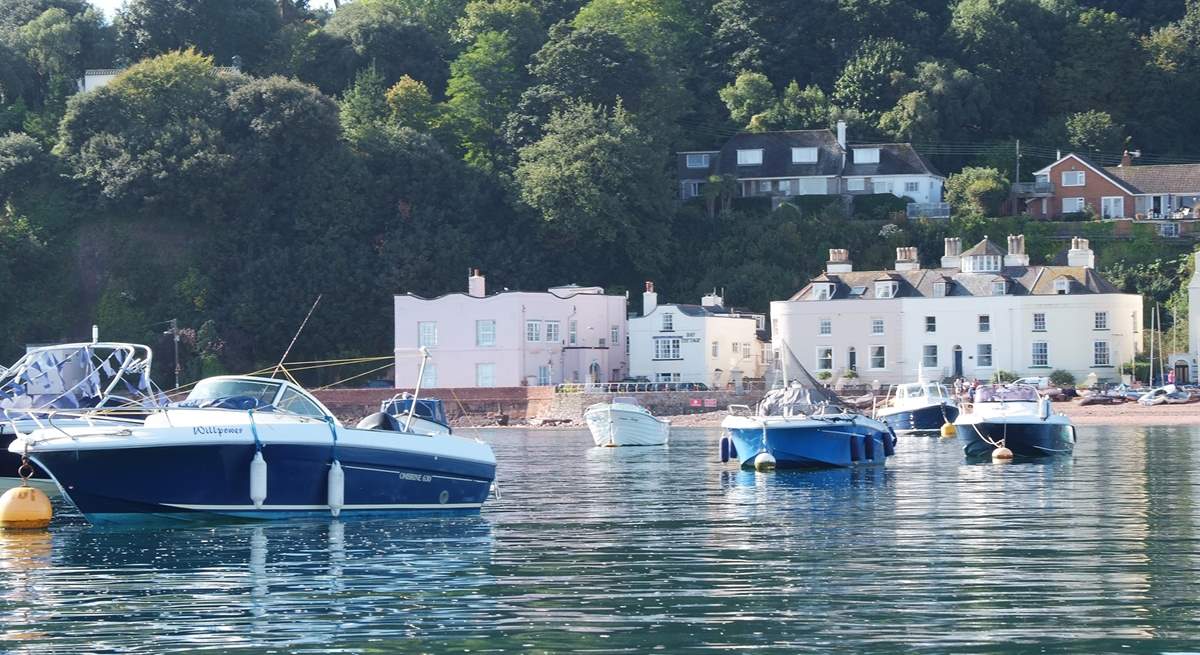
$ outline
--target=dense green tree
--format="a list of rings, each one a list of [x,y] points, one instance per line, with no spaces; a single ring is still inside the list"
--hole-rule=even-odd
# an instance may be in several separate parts
[[[580,103],[552,115],[542,139],[522,149],[516,175],[522,199],[541,214],[547,239],[555,247],[572,251],[594,271],[602,271],[614,281],[636,281],[638,272],[656,271],[660,265],[667,211],[663,153],[638,128],[629,113],[621,106],[612,109]]]
[[[749,125],[754,117],[772,110],[778,102],[777,94],[769,79],[763,74],[750,71],[741,71],[733,83],[721,89],[719,93],[721,99],[728,109],[730,118],[735,122],[742,125]]]
[[[153,199],[187,201],[180,208],[202,207],[220,185],[220,179],[232,162],[223,150],[220,126],[224,111],[224,93],[237,76],[221,76],[214,70],[211,59],[192,52],[176,52],[140,62],[97,91],[72,97],[63,121],[57,151],[64,157],[75,178],[113,202],[138,202]]]
[[[447,106],[455,122],[468,163],[487,167],[497,157],[507,160],[503,137],[504,123],[509,113],[514,110],[527,81],[516,56],[514,40],[505,33],[489,32],[480,35],[474,42],[451,66],[452,75],[447,90]]]
[[[1115,14],[1093,9],[1082,12],[1077,20],[1067,25],[1062,37],[1061,54],[1057,60],[1053,76],[1048,78],[1046,95],[1050,112],[1065,114],[1102,106],[1115,116],[1127,116],[1140,93],[1136,85],[1131,85],[1130,81],[1140,78],[1143,64],[1140,48],[1131,22]]]
[[[1067,140],[1072,148],[1083,153],[1092,154],[1106,153],[1119,156],[1123,141],[1121,125],[1116,125],[1108,113],[1100,111],[1089,111],[1071,115],[1066,120],[1065,125]]]
[[[957,214],[994,215],[1008,192],[1009,182],[1000,171],[992,168],[968,167],[948,177],[945,186],[945,198]]]
[[[461,44],[472,44],[484,34],[493,33],[503,33],[509,37],[520,61],[524,62],[541,47],[546,38],[546,29],[542,22],[544,18],[533,4],[527,0],[473,0],[467,4],[453,33],[455,40]]]
[[[445,60],[449,43],[449,34],[434,32],[428,24],[423,24],[409,3],[390,0],[360,0],[347,5],[336,11],[324,29],[331,36],[341,41],[354,52],[359,68],[374,65],[389,85],[405,75],[424,82],[434,94],[439,96],[443,93],[448,75],[448,67]]]
[[[385,97],[390,113],[390,120],[392,124],[413,129],[420,132],[430,132],[440,119],[441,109],[433,100],[430,92],[425,84],[408,76],[402,76],[398,82],[387,90]]]
[[[387,92],[383,77],[374,66],[370,66],[359,72],[352,87],[347,90],[340,103],[340,118],[342,130],[346,138],[352,142],[357,142],[365,138],[371,131],[379,129],[387,123],[391,112],[387,100]]]
[[[855,108],[870,116],[877,116],[893,107],[898,99],[896,78],[906,73],[911,65],[911,51],[895,39],[878,39],[870,38],[863,43],[853,57],[847,62],[834,86],[833,99],[840,105]]]
[[[121,48],[128,60],[133,61],[191,47],[214,58],[219,65],[230,66],[237,55],[246,66],[255,67],[265,55],[271,39],[280,26],[279,11],[274,0],[129,0],[119,12],[114,20]]]
[[[606,30],[621,37],[630,48],[645,55],[656,68],[679,66],[684,63],[680,57],[690,43],[699,37],[700,25],[693,7],[684,0],[590,0],[575,17],[574,24],[578,27],[588,27]]]
[[[542,126],[552,112],[577,101],[613,107],[619,98],[629,110],[636,110],[655,82],[647,57],[630,49],[619,36],[601,29],[589,28],[574,29],[561,23],[551,31],[550,40],[534,55],[529,67],[534,84],[522,94],[516,110],[509,115],[506,126],[506,141],[516,148],[527,145],[540,138]]]

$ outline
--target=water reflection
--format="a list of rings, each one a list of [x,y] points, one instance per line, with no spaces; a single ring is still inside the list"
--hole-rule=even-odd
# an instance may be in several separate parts
[[[475,517],[311,521],[279,524],[137,529],[94,528],[68,519],[47,533],[0,533],[0,616],[8,650],[19,652],[188,651],[203,647],[217,650],[486,652],[754,650],[769,652],[1151,652],[1195,650],[1199,549],[1196,429],[1082,429],[1075,457],[1003,466],[967,464],[953,440],[905,438],[886,467],[761,474],[716,461],[716,431],[675,430],[668,448],[596,449],[585,431],[489,433],[499,456],[504,495]]]

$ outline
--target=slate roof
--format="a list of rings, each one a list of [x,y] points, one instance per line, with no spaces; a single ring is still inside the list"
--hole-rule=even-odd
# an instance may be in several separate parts
[[[908,143],[896,144],[852,144],[848,147],[851,152],[842,171],[842,175],[849,176],[911,175],[927,174],[944,177]],[[880,152],[878,163],[857,163],[853,161],[853,151],[860,148],[878,148]]]
[[[1104,171],[1110,175],[1118,178],[1136,189],[1139,194],[1200,194],[1200,164],[1177,164],[1175,165],[1153,165],[1122,167],[1105,167]]]
[[[924,269],[912,271],[858,271],[830,276],[823,274],[792,296],[790,300],[811,300],[809,293],[814,282],[834,282],[835,288],[832,299],[876,299],[874,281],[890,278],[900,282],[896,297],[934,297],[933,289],[934,283],[948,281],[954,282],[947,290],[946,297],[992,296],[992,282],[1005,279],[1008,283],[1007,295],[1019,296],[1036,295],[1055,295],[1054,281],[1060,277],[1069,276],[1075,280],[1071,290],[1071,294],[1088,293],[1123,293],[1090,267],[1052,266],[1012,266],[1003,268],[1002,273],[963,273],[957,268]],[[851,296],[850,289],[856,286],[866,286],[866,291],[860,296]]]
[[[960,257],[966,257],[988,255],[993,255],[1004,256],[1005,252],[1002,248],[985,236],[984,239],[968,250],[962,253]]]
[[[718,174],[728,174],[740,178],[766,178],[828,176],[837,176],[841,170],[843,150],[833,133],[827,130],[810,130],[736,134],[725,143],[714,163],[714,171]],[[791,151],[793,147],[818,147],[818,159],[816,163],[793,164]],[[751,166],[739,166],[737,162],[737,150],[763,149],[763,161],[761,165]]]

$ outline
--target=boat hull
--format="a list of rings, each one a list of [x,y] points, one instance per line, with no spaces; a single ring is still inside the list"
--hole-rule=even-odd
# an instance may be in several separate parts
[[[214,518],[265,520],[307,515],[331,515],[327,494],[332,451],[330,445],[268,443],[262,449],[267,466],[267,498],[259,509],[250,500],[250,463],[256,453],[253,444],[217,443],[67,450],[50,450],[36,453],[31,457],[51,474],[62,492],[93,523],[138,522],[160,518],[179,520],[210,520]],[[364,513],[428,511],[478,511],[487,497],[495,474],[495,465],[428,454],[372,448],[338,446],[336,453],[345,477],[342,516]]]
[[[959,407],[952,405],[939,403],[939,404],[912,409],[894,410],[879,412],[878,418],[898,433],[923,432],[938,432],[945,423],[954,423],[959,414]]]
[[[1019,457],[1041,457],[1072,453],[1076,439],[1075,430],[1071,423],[1060,421],[982,421],[957,425],[957,434],[965,455],[970,458],[990,456],[998,444],[1002,444]]]
[[[894,452],[895,437],[885,424],[857,415],[852,419],[773,419],[727,419],[725,424],[726,432],[732,441],[738,459],[743,467],[752,467],[760,454],[767,453],[773,456],[776,468],[825,468],[883,464],[888,456]]]
[[[639,411],[624,411],[619,408],[604,407],[589,409],[585,414],[585,420],[593,437],[595,445],[599,447],[638,446],[658,446],[667,444],[669,439],[670,423]]]

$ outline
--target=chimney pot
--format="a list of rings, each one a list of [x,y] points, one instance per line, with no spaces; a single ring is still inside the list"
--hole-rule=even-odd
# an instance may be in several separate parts
[[[852,264],[849,258],[849,252],[845,249],[829,249],[829,259],[827,265],[827,273],[848,273],[853,271]]]
[[[480,272],[478,268],[471,270],[471,275],[468,280],[468,295],[472,297],[484,297],[486,294],[486,278]]]
[[[843,149],[846,148],[847,142],[847,126],[845,120],[839,120],[836,125],[837,129],[837,140],[839,144]]]
[[[646,281],[645,286],[645,290],[643,294],[643,310],[642,315],[646,316],[653,312],[657,306],[657,295],[654,289],[654,285],[652,281]]]

